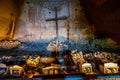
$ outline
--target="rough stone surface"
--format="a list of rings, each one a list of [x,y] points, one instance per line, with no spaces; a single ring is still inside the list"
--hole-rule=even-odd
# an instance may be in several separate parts
[[[59,36],[66,38],[67,38],[67,31],[69,28],[69,38],[76,41],[79,39],[86,39],[90,37],[91,37],[92,34],[90,26],[88,24],[81,6],[79,0],[73,1],[68,2],[67,0],[63,1],[57,0],[53,2],[47,2],[36,0],[30,0],[28,1],[26,0],[24,4],[21,8],[22,11],[18,21],[17,27],[15,32],[15,36],[14,39],[17,39],[23,41],[32,41],[41,39],[50,40],[55,37],[56,37],[56,28],[55,21],[46,21],[46,19],[55,18],[55,12],[56,11],[52,10],[55,5],[52,4],[57,4],[57,1],[60,1],[58,5],[58,18],[65,17],[67,17],[67,19],[62,20],[58,20],[58,26]]]
[[[12,24],[11,24],[13,20],[13,17],[16,21],[16,17],[18,16],[18,9],[17,4],[14,4],[16,3],[12,0],[0,0],[0,40],[2,40],[9,39],[9,35],[11,28]]]

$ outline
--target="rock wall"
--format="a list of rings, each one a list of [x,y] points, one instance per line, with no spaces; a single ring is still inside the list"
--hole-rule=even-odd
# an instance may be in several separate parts
[[[18,15],[18,9],[19,11],[17,4],[17,2],[16,4],[14,0],[0,0],[0,40],[4,40],[9,39],[10,35],[11,28],[12,26],[12,22],[14,18],[14,24],[16,19],[16,18]]]
[[[78,39],[82,39],[83,41],[93,36],[93,33],[91,32],[91,28],[88,24],[81,6],[80,5],[80,1],[78,0],[73,1],[61,0],[53,0],[49,1],[39,0],[26,0],[23,6],[21,6],[21,14],[18,21],[16,30],[15,31],[15,35],[14,39],[15,39],[23,41],[33,41],[41,39],[50,40],[54,37],[56,37],[56,28],[55,21],[46,21],[47,19],[51,19],[55,18],[55,10],[54,12],[53,7],[57,5],[58,9],[58,25],[59,37],[70,38],[68,39],[77,41]],[[64,19],[59,20],[61,18],[66,18]]]

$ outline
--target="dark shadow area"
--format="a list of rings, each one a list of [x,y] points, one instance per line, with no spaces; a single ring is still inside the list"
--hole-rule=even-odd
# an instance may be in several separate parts
[[[100,32],[100,33],[104,33],[104,32],[110,35],[108,36],[110,37],[117,41],[118,43],[119,45],[120,43],[120,36],[119,38],[120,33],[119,28],[120,30],[120,22],[119,24],[120,20],[120,15],[119,17],[120,11],[120,7],[119,3],[120,5],[120,0],[99,0],[101,1],[95,0],[80,0],[81,2],[82,7],[83,5],[83,9],[88,20],[91,25],[94,25],[95,29],[95,33]]]

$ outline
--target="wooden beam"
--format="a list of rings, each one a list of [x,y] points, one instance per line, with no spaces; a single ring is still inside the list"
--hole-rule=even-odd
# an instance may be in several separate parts
[[[61,17],[56,19],[59,20],[64,20],[68,18],[69,17]],[[53,21],[57,20],[54,18],[49,18],[51,19],[46,19],[46,21]]]

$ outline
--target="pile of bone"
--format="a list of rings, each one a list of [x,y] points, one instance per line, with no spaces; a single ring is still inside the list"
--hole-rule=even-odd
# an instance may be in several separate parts
[[[71,51],[71,53],[70,53],[72,58],[75,64],[76,63],[81,61],[84,62],[85,61],[83,57],[83,53],[81,52]]]
[[[109,74],[112,73],[118,73],[118,70],[115,68],[106,68],[105,71],[105,73]]]
[[[5,40],[6,41],[0,41],[0,48],[4,48],[9,49],[17,47],[22,43],[18,41],[11,41],[13,40],[9,41]]]
[[[92,72],[90,67],[85,67],[87,68],[82,68],[82,72],[87,73],[91,73]]]
[[[34,58],[32,56],[28,56],[30,57],[26,60],[27,65],[33,67],[37,67],[39,65],[40,61],[40,56],[38,56]]]

